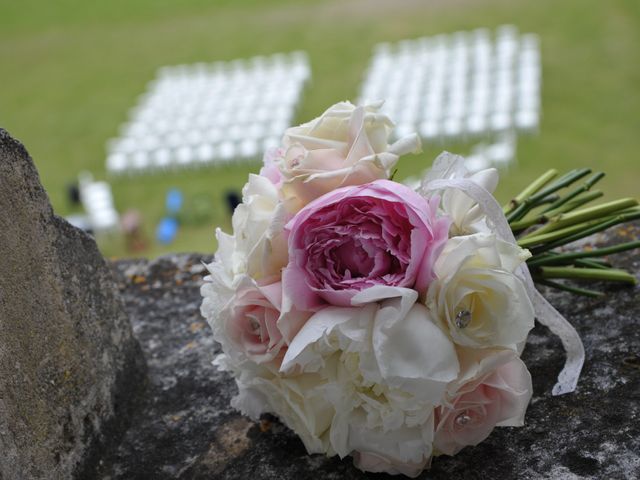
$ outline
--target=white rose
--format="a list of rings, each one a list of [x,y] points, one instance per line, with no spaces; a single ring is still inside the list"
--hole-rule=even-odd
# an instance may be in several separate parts
[[[236,207],[232,217],[233,235],[229,235],[217,229],[218,250],[212,263],[207,266],[213,277],[226,277],[225,282],[233,284],[241,275],[248,275],[257,280],[280,274],[280,269],[287,264],[287,244],[282,234],[288,215],[279,199],[277,189],[268,178],[250,173],[249,180],[243,188],[243,202]]]
[[[282,193],[292,211],[297,211],[312,200],[339,187],[364,184],[379,179],[388,179],[400,156],[406,153],[420,151],[420,141],[416,134],[402,138],[390,146],[387,141],[394,125],[387,116],[379,112],[382,103],[356,107],[348,102],[342,102],[332,106],[319,117],[298,127],[288,128],[283,138],[284,152],[278,163],[283,176]]]
[[[279,275],[280,269],[287,264],[286,242],[282,234],[282,230],[287,218],[286,212],[279,200],[278,191],[275,185],[266,177],[250,174],[248,182],[243,189],[243,202],[236,207],[232,218],[234,245],[231,257],[231,268],[234,275],[247,274],[258,280],[274,275]]]
[[[379,454],[367,451],[358,451],[353,453],[354,465],[362,471],[375,473],[376,472],[386,473],[392,475],[396,475],[401,474],[411,478],[418,477],[429,464],[431,459],[426,459],[416,463],[408,462],[400,462],[383,454]]]
[[[478,232],[488,232],[489,229],[486,224],[486,218],[479,205],[462,191],[453,188],[437,192],[431,191],[427,192],[426,187],[432,181],[442,179],[469,179],[489,192],[493,193],[498,184],[499,176],[496,168],[490,168],[471,174],[466,168],[462,157],[445,152],[437,157],[432,167],[423,178],[419,192],[424,195],[431,196],[437,193],[441,194],[441,209],[453,220],[450,231],[451,235],[465,235]]]
[[[232,218],[234,234],[230,236],[217,228],[216,233],[218,248],[213,262],[206,266],[209,272],[201,289],[202,298],[201,313],[213,329],[216,340],[223,344],[226,352],[231,350],[225,345],[226,334],[224,330],[225,320],[234,297],[243,282],[255,283],[255,280],[278,281],[281,268],[287,264],[287,246],[283,234],[283,228],[287,218],[286,210],[279,201],[277,188],[266,178],[256,175],[250,175],[248,183],[243,187],[243,203],[236,208]]]
[[[309,453],[322,453],[331,455],[336,454],[332,451],[329,441],[329,431],[335,412],[333,405],[325,398],[322,389],[324,380],[319,374],[309,373],[298,376],[286,377],[262,367],[258,374],[250,375],[244,370],[243,375],[236,371],[236,382],[240,392],[232,401],[232,406],[244,414],[256,420],[263,413],[270,413],[274,414],[300,437]]]
[[[435,317],[457,345],[481,348],[499,346],[517,350],[517,344],[525,340],[534,323],[534,310],[522,280],[514,273],[518,266],[530,256],[529,252],[513,244],[500,240],[493,234],[478,233],[473,235],[454,237],[449,240],[435,263],[434,270],[437,279],[432,282],[427,293],[426,302]]]
[[[433,432],[433,408],[442,398],[449,383],[457,378],[459,367],[454,347],[448,338],[433,321],[428,310],[422,304],[416,303],[417,294],[414,290],[396,287],[376,286],[359,293],[353,299],[353,307],[327,307],[313,315],[290,344],[281,366],[282,373],[314,372],[326,379],[322,389],[326,397],[334,406],[336,413],[331,426],[330,440],[333,450],[342,457],[355,452],[366,453],[365,460],[374,457],[386,459],[376,464],[387,471],[412,471],[419,466],[424,466],[431,456]]]
[[[210,274],[204,278],[204,282],[200,290],[203,299],[200,309],[202,315],[214,330],[214,335],[218,328],[220,312],[226,307],[235,294],[236,286],[232,257],[234,246],[234,238],[217,228],[216,235],[218,242],[218,249],[214,261],[206,266]]]

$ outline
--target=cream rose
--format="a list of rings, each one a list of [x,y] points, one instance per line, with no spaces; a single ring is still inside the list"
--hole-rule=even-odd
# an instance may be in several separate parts
[[[411,478],[418,477],[430,462],[430,458],[422,460],[416,463],[398,461],[384,454],[380,454],[367,451],[361,452],[354,452],[353,456],[354,460],[354,465],[359,469],[366,472],[378,472],[393,475],[401,474]]]
[[[282,231],[288,217],[282,205],[279,201],[278,191],[275,185],[266,177],[250,174],[248,182],[243,189],[243,203],[237,206],[232,218],[235,243],[232,258],[234,273],[239,274],[245,273],[258,280],[274,275],[279,275],[280,269],[287,264],[287,247]]]
[[[277,189],[268,178],[256,175],[250,175],[248,183],[243,187],[243,203],[237,206],[232,218],[233,235],[226,234],[219,229],[216,230],[218,248],[213,262],[207,265],[209,273],[201,289],[203,300],[200,311],[215,331],[218,327],[221,312],[227,307],[242,280],[248,275],[252,280],[268,281],[279,281],[280,269],[287,264],[287,245],[283,235],[283,229],[288,217],[279,199]],[[221,334],[220,339],[227,335]]]
[[[324,380],[320,375],[311,373],[300,376],[284,377],[266,368],[259,369],[253,375],[247,374],[251,371],[231,363],[224,367],[235,372],[239,393],[231,402],[232,406],[256,421],[262,413],[271,413],[277,415],[283,423],[293,430],[301,439],[309,453],[335,454],[332,450],[329,442],[330,428],[335,412],[333,406],[325,397],[322,388]]]
[[[234,274],[234,266],[232,260],[234,245],[234,238],[217,228],[216,233],[218,248],[214,261],[205,266],[210,273],[205,278],[200,290],[203,299],[200,310],[202,315],[208,322],[211,327],[216,331],[220,314],[235,294],[236,287],[241,278]]]
[[[437,193],[441,194],[441,207],[445,214],[451,218],[452,222],[450,229],[451,236],[466,235],[478,232],[489,232],[484,212],[476,202],[463,192],[457,189],[450,188],[443,191],[428,191],[426,187],[434,180],[447,179],[467,179],[482,187],[490,193],[494,191],[498,184],[499,176],[496,168],[490,168],[471,174],[464,165],[464,158],[444,151],[434,162],[432,167],[425,176],[418,191],[425,196],[431,196]]]
[[[399,389],[429,403],[437,403],[446,389],[446,385],[456,377],[459,370],[456,354],[453,345],[434,320],[426,307],[417,302],[418,294],[414,289],[378,285],[360,292],[352,298],[352,307],[325,307],[310,317],[289,345],[280,369],[285,374],[307,371],[318,371],[325,367],[325,359],[336,352],[357,353],[357,368],[352,371],[353,375],[361,377],[361,381],[370,385],[379,385],[383,388]]]
[[[380,179],[388,179],[400,155],[407,153],[420,151],[420,141],[416,134],[402,138],[390,146],[388,140],[393,127],[391,120],[379,111],[381,103],[357,107],[348,102],[341,102],[331,107],[319,117],[303,125],[290,128],[286,131],[283,139],[284,153],[277,163],[283,176],[282,193],[291,211],[297,211],[312,200],[339,187],[364,184]]]
[[[523,282],[514,272],[524,260],[530,256],[529,252],[515,245],[500,240],[493,234],[478,233],[473,235],[451,238],[436,261],[434,269],[436,276],[427,293],[426,304],[456,344],[476,348],[485,348],[499,346],[517,350],[517,344],[523,342],[534,323],[534,311]]]
[[[356,461],[369,463],[375,458],[379,459],[376,468],[389,472],[406,472],[413,475],[429,461],[432,449],[434,405],[441,401],[450,382],[459,376],[458,360],[452,343],[433,321],[429,312],[422,304],[416,302],[418,295],[414,290],[400,287],[375,286],[357,294],[352,301],[353,307],[327,307],[314,314],[305,324],[289,346],[280,369],[286,375],[316,373],[324,379],[322,392],[334,407],[336,413],[331,426],[330,440],[332,449],[342,457],[351,454],[358,454]]]

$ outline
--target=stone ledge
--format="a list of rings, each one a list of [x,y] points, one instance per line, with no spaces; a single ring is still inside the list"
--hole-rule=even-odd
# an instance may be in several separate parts
[[[129,408],[133,406],[132,398],[144,380],[144,359],[120,300],[109,269],[92,238],[54,214],[33,162],[22,144],[0,128],[0,479],[25,479],[76,478],[93,463],[107,442],[117,442],[127,425]]]
[[[336,479],[388,478],[384,475],[366,475],[351,466],[351,460],[307,455],[301,442],[275,419],[265,417],[258,425],[241,416],[230,407],[229,402],[236,392],[233,380],[213,367],[210,362],[219,350],[199,312],[200,299],[199,290],[204,272],[201,261],[210,261],[210,257],[181,255],[162,258],[153,262],[139,260],[114,262],[119,284],[134,330],[144,349],[151,379],[146,401],[119,448],[103,459],[98,478],[147,479],[179,478],[190,479]],[[640,469],[640,333],[638,327],[640,288],[606,286],[607,296],[597,300],[544,291],[548,298],[577,328],[584,341],[587,359],[576,394],[552,397],[550,392],[564,360],[559,340],[538,324],[530,335],[523,358],[533,375],[534,395],[523,428],[497,428],[486,441],[453,457],[439,457],[421,478],[438,479],[585,478],[632,479]],[[640,258],[630,253],[614,257],[615,263],[639,274]],[[638,225],[617,229],[621,242],[640,232]]]

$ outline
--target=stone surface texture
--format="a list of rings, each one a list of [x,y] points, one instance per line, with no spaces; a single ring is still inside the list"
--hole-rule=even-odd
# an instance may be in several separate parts
[[[181,255],[152,260],[119,261],[114,264],[125,303],[149,364],[150,383],[146,401],[119,447],[105,456],[94,478],[115,479],[230,479],[276,480],[391,478],[381,474],[367,475],[353,468],[351,460],[308,455],[296,436],[272,417],[255,423],[240,415],[228,405],[237,388],[227,373],[219,372],[210,364],[219,349],[199,311],[199,288],[206,272],[200,263],[211,259],[196,255]],[[565,360],[559,340],[538,324],[531,333],[523,358],[533,375],[534,393],[523,428],[498,428],[479,446],[465,449],[454,457],[437,457],[430,470],[420,477],[426,479],[639,479],[640,456],[640,287],[599,286],[608,293],[604,298],[592,299],[544,290],[545,295],[576,326],[586,346],[586,363],[576,393],[553,398],[550,391]],[[637,251],[612,257],[611,261],[640,275],[640,261]],[[627,241],[640,235],[639,226],[627,226],[598,241]]]
[[[23,146],[0,128],[0,479],[62,479],[82,475],[83,469],[95,458],[105,439],[114,440],[123,426],[129,399],[143,381],[143,357],[117,293],[111,271],[98,251],[94,240],[62,219],[54,215],[33,163]]]

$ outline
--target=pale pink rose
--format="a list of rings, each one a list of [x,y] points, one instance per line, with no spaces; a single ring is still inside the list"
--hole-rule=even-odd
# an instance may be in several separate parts
[[[312,202],[294,216],[284,229],[288,236],[289,263],[283,271],[284,310],[288,312],[290,304],[303,311],[317,310],[323,305],[351,306],[351,298],[360,291],[376,285],[412,288],[423,294],[433,278],[432,267],[447,239],[449,219],[436,216],[438,198],[426,200],[404,185],[386,180],[378,180],[369,184],[342,188],[326,194]]]
[[[228,337],[234,345],[256,363],[265,363],[277,358],[281,359],[285,352],[283,348],[285,340],[277,325],[280,314],[282,291],[282,286],[281,282],[260,286],[248,281],[241,284],[224,313],[225,327]]]
[[[476,445],[485,440],[496,426],[523,426],[524,415],[532,394],[531,377],[526,367],[519,357],[509,353],[500,352],[484,358],[477,367],[476,377],[462,384],[452,396],[450,405],[437,407],[435,411],[435,423],[434,450],[440,454],[454,455],[466,446]],[[512,359],[485,373],[481,373],[494,364],[505,360],[506,357]]]
[[[263,165],[259,173],[260,175],[269,179],[272,183],[274,185],[279,188],[282,184],[284,178],[277,163],[277,159],[282,157],[284,153],[284,149],[277,148],[271,148],[266,151],[263,157]]]
[[[339,187],[364,184],[379,179],[388,179],[401,154],[420,152],[420,139],[416,134],[408,135],[389,145],[388,141],[394,126],[391,120],[384,114],[379,111],[382,103],[359,106],[355,106],[348,102],[341,102],[332,106],[319,117],[307,123],[287,130],[283,138],[284,152],[278,163],[284,177],[281,193],[291,211],[297,211],[312,200]]]
[[[367,452],[359,452],[355,451],[353,455],[354,466],[362,471],[376,473],[380,472],[392,475],[396,475],[400,474],[412,478],[418,477],[428,465],[430,459],[418,463],[406,462],[401,462],[375,453]]]

